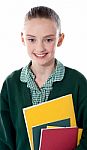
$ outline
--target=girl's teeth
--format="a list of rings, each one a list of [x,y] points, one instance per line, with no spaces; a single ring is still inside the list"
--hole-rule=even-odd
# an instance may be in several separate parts
[[[36,56],[41,57],[45,56],[47,54],[36,54]]]

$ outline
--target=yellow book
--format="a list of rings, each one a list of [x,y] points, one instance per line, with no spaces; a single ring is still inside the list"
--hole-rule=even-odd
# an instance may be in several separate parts
[[[34,127],[42,124],[51,122],[65,119],[70,118],[70,126],[76,126],[76,122],[74,110],[72,96],[72,94],[68,94],[70,95],[63,96],[59,98],[48,101],[40,104],[28,107],[23,109],[24,116],[27,129],[29,139],[31,148],[31,150],[34,150],[33,142],[33,138],[32,129]]]
[[[78,130],[78,134],[77,145],[79,145],[82,134],[83,129],[79,128]]]

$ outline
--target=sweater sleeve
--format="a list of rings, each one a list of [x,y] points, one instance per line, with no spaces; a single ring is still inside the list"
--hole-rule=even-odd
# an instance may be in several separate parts
[[[77,150],[87,150],[87,82],[86,78],[82,75],[81,75],[79,80],[78,81],[78,88],[79,86],[78,91],[78,100],[77,113],[78,111],[77,118],[77,124],[79,128],[83,128],[83,132],[81,138],[80,143],[76,149]]]
[[[15,147],[15,130],[14,130],[10,115],[10,110],[8,100],[9,102],[9,96],[7,86],[6,81],[5,81],[2,88],[0,95],[0,149],[3,150],[13,150],[17,149]]]

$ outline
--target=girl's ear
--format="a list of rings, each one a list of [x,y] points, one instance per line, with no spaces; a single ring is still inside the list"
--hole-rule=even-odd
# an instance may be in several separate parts
[[[59,38],[58,41],[57,45],[58,47],[61,46],[64,39],[64,33],[62,33]]]
[[[24,36],[22,31],[21,34],[21,40],[23,44],[24,45],[25,45]]]

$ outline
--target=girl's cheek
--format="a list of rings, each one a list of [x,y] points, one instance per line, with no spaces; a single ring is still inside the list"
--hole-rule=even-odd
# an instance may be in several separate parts
[[[50,49],[53,50],[54,50],[55,46],[55,43],[53,43],[50,45]]]

